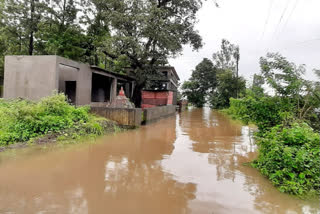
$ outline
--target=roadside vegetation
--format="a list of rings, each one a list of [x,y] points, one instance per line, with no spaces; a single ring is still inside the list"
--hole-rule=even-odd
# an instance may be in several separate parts
[[[255,168],[259,169],[261,173],[269,178],[273,184],[282,192],[304,197],[309,196],[320,195],[320,139],[319,135],[320,127],[320,116],[319,112],[320,102],[320,81],[309,81],[302,78],[305,71],[305,66],[297,66],[278,54],[268,54],[267,57],[260,58],[261,75],[256,77],[251,89],[248,90],[246,96],[241,99],[235,99],[231,98],[230,107],[226,112],[236,119],[240,119],[246,123],[255,123],[258,127],[260,131],[256,134],[256,138],[259,148],[259,157],[252,164]],[[266,95],[262,87],[262,83],[266,83],[276,94],[272,96]],[[316,75],[320,76],[317,70]]]
[[[234,119],[240,120],[247,124],[255,124],[259,130],[255,135],[259,153],[258,158],[250,164],[257,169],[265,176],[282,192],[303,197],[320,196],[320,139],[319,135],[320,127],[320,70],[314,70],[318,80],[314,81],[307,80],[303,78],[306,69],[304,65],[297,66],[278,53],[268,53],[266,57],[261,57],[260,61],[261,73],[255,75],[251,86],[246,88],[243,78],[239,77],[237,69],[239,51],[238,47],[223,40],[220,51],[214,54],[212,60],[204,59],[193,72],[191,79],[182,85],[182,93],[194,106],[201,107],[208,103],[212,109],[222,109]],[[266,93],[264,88],[268,88],[273,93]]]
[[[38,137],[50,136],[50,138],[57,138],[61,140],[65,140],[78,139],[82,137],[94,137],[102,135],[108,132],[113,132],[119,129],[115,123],[106,119],[93,115],[89,113],[89,107],[74,107],[68,103],[65,95],[61,94],[57,94],[52,96],[41,99],[39,102],[35,102],[24,100],[13,100],[7,101],[0,98],[0,146],[6,146],[20,142],[36,142]]]

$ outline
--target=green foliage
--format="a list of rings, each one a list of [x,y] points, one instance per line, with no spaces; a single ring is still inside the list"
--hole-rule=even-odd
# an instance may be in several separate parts
[[[211,60],[204,58],[196,67],[194,71],[192,72],[191,81],[196,81],[199,85],[199,90],[205,93],[210,93],[216,88],[217,84],[217,70],[214,66]]]
[[[218,74],[217,75],[217,86],[215,90],[211,93],[209,95],[209,103],[211,108],[216,109],[220,109],[224,108],[229,107],[230,98],[235,98],[238,96],[243,96],[245,93],[246,85],[246,81],[241,77],[237,78],[233,73],[231,70],[219,70]]]
[[[242,120],[246,123],[252,123],[256,124],[261,132],[263,132],[275,126],[286,122],[292,118],[291,109],[293,108],[290,103],[286,100],[281,99],[278,97],[271,97],[265,96],[259,99],[250,96],[240,99],[236,99],[230,98],[230,107],[226,112],[236,119]]]
[[[202,62],[198,64],[192,74],[191,78],[183,84],[182,89],[183,95],[187,98],[189,102],[197,107],[202,107],[205,103],[209,103],[210,107],[215,109],[219,109],[228,107],[230,98],[234,98],[244,96],[246,87],[246,82],[243,77],[239,77],[238,72],[238,68],[240,57],[239,47],[224,39],[222,39],[221,50],[213,54],[213,59],[212,61],[206,58],[204,58]]]
[[[258,138],[259,152],[259,157],[253,164],[253,166],[259,169],[263,175],[267,176],[272,182],[282,192],[300,196],[311,195],[320,195],[320,141],[319,134],[313,132],[313,131],[306,123],[294,123],[291,127],[276,126],[266,133],[260,138]]]
[[[259,131],[256,135],[257,142],[259,147],[259,154],[258,159],[254,161],[253,166],[260,170],[263,175],[267,176],[280,191],[283,192],[304,197],[309,196],[320,195],[320,143],[319,134],[314,131],[319,130],[320,119],[318,109],[319,107],[319,83],[305,80],[300,76],[302,69],[297,67],[278,54],[269,54],[266,59],[262,58],[261,63],[263,71],[263,79],[256,77],[254,84],[251,90],[247,90],[247,96],[241,99],[230,99],[230,108],[225,111],[235,118],[248,123],[253,123],[258,126]],[[276,96],[270,96],[264,95],[261,86],[265,80],[276,92]]]
[[[252,86],[250,91],[249,89],[250,93],[251,91],[253,96],[259,98],[259,97],[263,97],[264,95],[264,91],[263,87],[262,87],[265,82],[264,77],[262,75],[254,74],[254,76]]]
[[[201,91],[200,88],[199,83],[195,81],[185,81],[182,86],[183,94],[188,99],[189,103],[197,107],[204,107],[202,106],[206,103],[205,96],[205,92]]]
[[[189,102],[197,107],[202,107],[206,102],[206,97],[208,93],[212,93],[215,89],[217,84],[216,73],[216,69],[213,65],[212,61],[204,57],[203,61],[198,64],[195,69],[192,73],[192,75],[189,81],[184,82],[182,86],[182,95],[187,98]]]
[[[225,39],[223,39],[221,43],[221,49],[217,52],[213,54],[213,61],[216,68],[223,70],[230,70],[234,72],[235,73],[237,73],[238,66],[240,58],[240,51],[239,46],[232,44],[227,40]]]
[[[129,1],[125,0],[0,0],[0,77],[3,73],[3,61],[5,55],[56,55],[96,65],[119,73],[124,72],[126,67],[131,67],[137,80],[137,90],[134,94],[134,101],[136,105],[140,105],[141,99],[140,89],[144,88],[150,75],[156,73],[158,66],[167,64],[169,58],[177,56],[182,50],[184,45],[190,45],[195,51],[202,47],[202,40],[195,26],[197,19],[196,15],[202,5],[202,0],[184,0],[174,1],[162,0],[156,1],[134,0]]]
[[[278,53],[268,53],[266,57],[260,57],[260,65],[262,73],[268,84],[275,90],[278,95],[291,97],[293,98],[298,95],[301,90],[303,86],[303,81],[301,77],[304,72],[305,74],[305,65],[296,66],[294,63],[290,62],[284,57]]]
[[[34,102],[23,100],[16,100],[8,101],[0,100],[0,145],[6,145],[18,142],[27,141],[32,138],[46,134],[53,133],[72,128],[84,130],[84,132],[88,134],[101,135],[104,130],[100,123],[96,121],[95,117],[89,115],[89,107],[77,107],[72,106],[67,103],[65,95],[61,94],[58,94],[53,96],[44,98],[38,102]]]

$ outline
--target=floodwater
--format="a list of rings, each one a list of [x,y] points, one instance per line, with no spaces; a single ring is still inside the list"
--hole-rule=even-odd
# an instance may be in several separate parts
[[[10,151],[0,154],[0,213],[88,213],[92,214],[109,213],[151,214],[158,213],[202,213],[209,214],[232,213],[320,213],[319,201],[305,201],[279,192],[256,170],[243,164],[253,160],[256,156],[256,147],[252,138],[253,128],[241,125],[216,112],[206,109],[193,109],[135,130],[104,137],[93,143],[86,143],[68,146],[55,145],[45,146],[38,146]]]

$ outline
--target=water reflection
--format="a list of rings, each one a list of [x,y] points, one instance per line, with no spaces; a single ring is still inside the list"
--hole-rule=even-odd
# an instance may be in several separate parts
[[[123,213],[222,213],[320,213],[319,201],[314,202],[304,201],[281,193],[277,190],[256,170],[242,164],[252,161],[256,156],[256,147],[252,138],[253,129],[234,122],[217,112],[206,109],[195,109],[144,127],[139,129],[103,138],[100,143],[74,146],[68,149],[61,149],[55,148],[44,153],[37,148],[33,148],[29,151],[22,150],[15,152],[19,159],[8,159],[0,153],[0,213]]]
[[[147,127],[103,139],[106,143],[98,144],[72,151],[62,152],[60,151],[34,157],[25,161],[19,160],[0,165],[0,212],[33,213],[49,212],[56,213],[177,213],[187,213],[187,200],[195,199],[196,184],[178,182],[169,174],[164,172],[161,167],[160,161],[163,157],[171,154],[174,148],[173,144],[176,138],[175,127],[175,119],[167,120],[165,124],[161,123],[153,124]]]
[[[197,184],[197,198],[190,203],[190,206],[195,213],[206,213],[215,210],[215,213],[320,213],[319,201],[311,202],[307,202],[281,193],[271,185],[269,181],[263,177],[258,171],[248,166],[242,165],[255,159],[257,155],[256,150],[257,148],[252,137],[254,129],[237,123],[226,118],[223,114],[207,109],[200,110],[196,109],[182,114],[177,128],[183,137],[178,137],[175,145],[178,150],[179,148],[178,144],[185,145],[181,147],[180,153],[174,151],[172,155],[171,160],[164,164],[172,174],[176,172],[178,179],[185,182],[192,181]],[[187,156],[191,159],[184,164],[190,165],[194,170],[187,173],[177,167],[168,164]]]

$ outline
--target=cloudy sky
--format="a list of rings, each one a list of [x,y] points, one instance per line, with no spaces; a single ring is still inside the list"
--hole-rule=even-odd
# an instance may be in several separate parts
[[[216,8],[211,0],[207,0],[198,15],[199,23],[196,25],[205,43],[203,48],[197,52],[192,52],[191,48],[185,47],[181,56],[170,60],[171,65],[174,65],[183,82],[189,78],[193,69],[204,57],[211,58],[213,53],[219,50],[221,41],[224,38],[240,46],[241,61],[240,62],[240,73],[247,79],[251,79],[254,73],[259,73],[259,56],[265,56],[267,52],[279,52],[293,62],[307,65],[307,70],[306,77],[311,80],[314,76],[312,70],[314,68],[320,68],[320,0],[218,0],[221,8]]]

